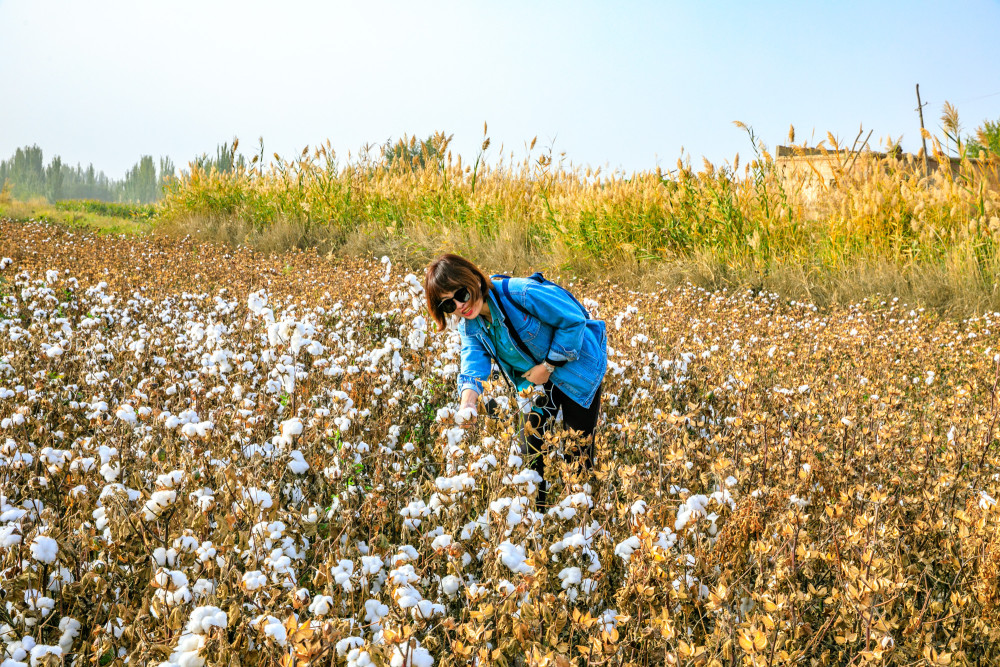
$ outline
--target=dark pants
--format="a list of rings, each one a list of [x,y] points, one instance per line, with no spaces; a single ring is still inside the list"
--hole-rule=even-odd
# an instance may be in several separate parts
[[[544,457],[542,451],[543,440],[542,435],[551,419],[555,418],[560,408],[563,412],[563,423],[566,428],[581,432],[576,455],[586,470],[593,466],[594,450],[594,433],[599,416],[603,384],[599,387],[589,408],[584,408],[564,394],[559,388],[549,382],[544,385],[545,395],[536,399],[535,408],[527,417],[527,421],[531,428],[526,430],[527,436],[527,457],[530,461],[532,469],[544,477]],[[544,503],[546,499],[546,484],[543,482],[538,494],[538,503]],[[574,452],[567,452],[571,457]]]

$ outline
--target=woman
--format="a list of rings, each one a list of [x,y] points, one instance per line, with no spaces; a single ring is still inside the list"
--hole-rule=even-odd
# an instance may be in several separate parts
[[[471,262],[457,255],[444,254],[428,266],[425,281],[425,292],[428,309],[441,330],[445,329],[447,315],[454,314],[459,317],[459,331],[462,339],[461,366],[458,382],[462,408],[475,408],[485,380],[491,375],[491,361],[495,361],[506,379],[518,392],[540,385],[545,393],[537,398],[528,417],[528,452],[533,470],[544,476],[544,459],[541,455],[542,432],[561,408],[565,427],[582,433],[587,442],[580,453],[583,465],[590,468],[593,457],[593,436],[598,420],[603,376],[607,366],[607,345],[604,321],[590,319],[586,311],[568,291],[536,274],[530,278],[487,277]],[[545,482],[539,490],[538,503],[545,504]]]

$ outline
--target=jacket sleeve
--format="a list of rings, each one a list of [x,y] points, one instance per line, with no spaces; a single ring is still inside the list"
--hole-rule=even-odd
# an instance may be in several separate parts
[[[552,327],[554,331],[551,345],[546,355],[545,361],[557,367],[579,358],[583,344],[586,327],[586,318],[580,307],[565,290],[558,286],[529,283],[524,292],[524,308],[546,325]]]
[[[460,355],[461,367],[458,379],[458,390],[460,398],[464,390],[470,388],[482,395],[483,389],[483,382],[489,378],[492,367],[491,361],[481,342],[473,336],[463,335]]]

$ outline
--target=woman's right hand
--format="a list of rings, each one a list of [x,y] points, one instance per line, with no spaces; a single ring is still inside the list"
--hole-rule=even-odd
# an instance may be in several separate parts
[[[460,407],[455,416],[455,420],[457,425],[463,428],[468,428],[474,424],[478,415],[476,408],[479,394],[471,389],[466,389],[463,393]]]

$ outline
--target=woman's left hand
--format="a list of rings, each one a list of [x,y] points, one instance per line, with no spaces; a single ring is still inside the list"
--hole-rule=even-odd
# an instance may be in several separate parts
[[[544,385],[549,379],[551,375],[544,365],[538,364],[521,375],[534,385]]]

